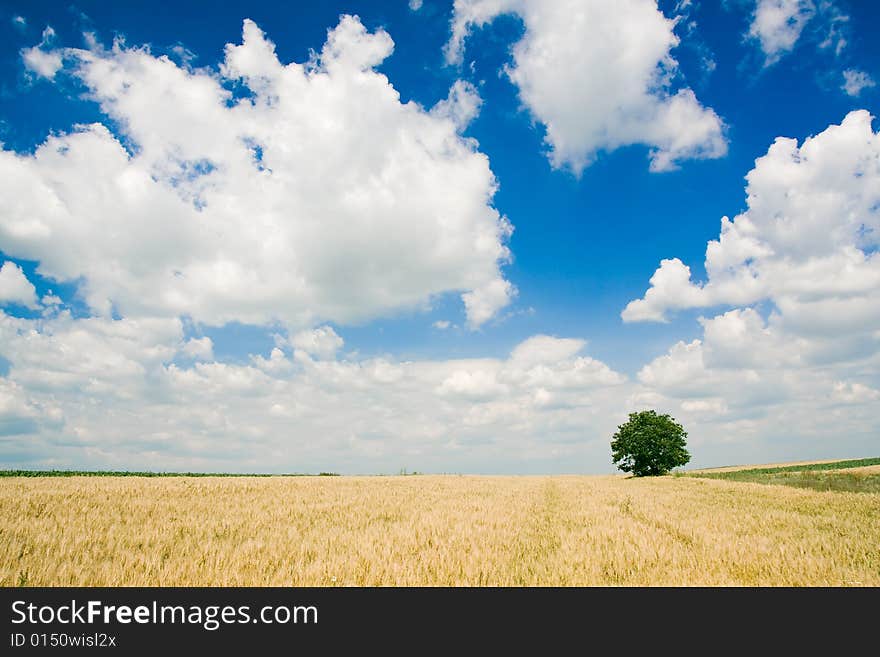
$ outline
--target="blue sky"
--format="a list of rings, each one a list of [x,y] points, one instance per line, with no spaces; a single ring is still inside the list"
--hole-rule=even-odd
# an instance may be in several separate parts
[[[112,93],[77,72],[83,61],[117,61],[123,51],[149,46],[148,57],[168,56],[187,75],[217,79],[235,103],[255,91],[220,69],[226,43],[241,43],[243,19],[251,19],[265,34],[281,63],[309,61],[345,14],[357,16],[367,35],[390,34],[394,51],[374,66],[405,103],[413,101],[430,113],[460,80],[480,107],[455,137],[487,161],[498,187],[486,204],[514,226],[511,236],[497,235],[509,258],[474,257],[448,272],[442,262],[411,273],[424,286],[386,289],[369,277],[376,267],[416,267],[410,259],[396,263],[392,248],[351,273],[365,288],[335,298],[336,282],[276,310],[269,292],[264,306],[246,312],[226,293],[190,307],[153,303],[144,265],[99,283],[102,258],[117,248],[64,256],[63,234],[95,219],[81,210],[70,210],[65,228],[37,245],[14,231],[19,215],[0,213],[0,261],[12,263],[35,289],[32,303],[9,267],[4,311],[11,337],[33,329],[46,340],[79,334],[75,322],[100,318],[112,331],[138,319],[179,322],[179,336],[147,339],[141,347],[151,354],[163,340],[210,339],[211,349],[198,357],[177,346],[160,358],[124,353],[140,377],[119,405],[100,396],[120,382],[99,382],[86,365],[56,365],[35,356],[36,343],[0,348],[9,402],[0,458],[10,464],[236,468],[223,454],[248,453],[244,469],[391,471],[403,466],[426,471],[607,471],[607,431],[637,407],[653,404],[688,420],[697,439],[694,462],[706,464],[819,456],[863,455],[875,445],[878,375],[874,316],[866,309],[846,335],[802,321],[790,303],[853,300],[868,310],[878,298],[876,286],[806,294],[792,301],[790,281],[803,275],[768,265],[756,278],[779,281],[752,296],[669,287],[659,305],[627,322],[620,315],[630,302],[642,298],[662,260],[678,258],[702,290],[708,241],[718,239],[721,217],[749,212],[744,179],[779,136],[804,142],[860,109],[875,115],[880,97],[880,48],[873,37],[880,13],[870,2],[633,2],[630,14],[574,0],[562,9],[511,1],[505,13],[468,24],[468,11],[482,11],[480,0],[453,3],[427,0],[415,11],[404,1],[329,3],[180,3],[157,10],[154,2],[3,2],[0,18],[0,141],[21,168],[49,136],[76,133],[78,124],[100,123],[137,159],[148,131],[164,129],[134,107],[114,111]],[[211,422],[151,427],[129,442],[101,437],[85,407],[102,403],[111,417],[144,413],[173,387],[164,377],[261,369],[255,358],[269,359],[273,348],[291,362],[288,384],[313,392],[325,386],[331,362],[360,371],[370,364],[444,364],[416,398],[376,390],[369,403],[381,417],[433,427],[413,446],[402,429],[359,415],[350,421],[357,431],[297,421],[267,424],[248,439],[214,436]],[[509,366],[511,352],[537,336],[584,341],[579,347],[560,345],[556,362],[525,359],[555,372],[557,382],[583,357],[617,375],[557,393],[552,383],[520,391],[513,380],[538,376]],[[795,345],[798,352],[770,371],[748,365],[750,354],[733,354],[721,363],[700,318],[748,322],[773,345]],[[602,79],[600,61],[588,52],[597,38],[620,33],[619,61],[648,59],[631,74],[649,76],[640,96],[621,95],[621,119],[590,100],[630,73],[625,64],[609,64],[612,82]],[[861,187],[828,186],[868,214],[855,218],[863,236],[839,243],[862,254],[860,281],[870,281],[876,266],[874,186],[867,179]],[[711,352],[692,379],[704,395],[655,374],[676,364],[675,345],[697,342]],[[842,402],[853,404],[849,441],[802,416],[821,397],[831,415]],[[485,319],[477,321],[460,297],[493,280],[510,286]],[[259,423],[218,392],[196,394],[207,415],[219,407],[222,426]],[[630,37],[643,19],[659,42],[673,33],[679,43],[661,53],[673,61],[651,60]],[[656,111],[682,90],[692,90],[690,114],[663,127]],[[793,387],[783,399],[766,402],[749,392],[757,379],[770,388],[812,377],[817,388]],[[324,326],[344,345],[310,352],[293,337]],[[365,401],[341,385],[308,408],[351,408]],[[566,45],[548,73],[530,50],[516,48],[531,41]],[[313,199],[284,197],[273,208],[282,223],[295,224]],[[560,12],[596,11],[586,34],[568,33]],[[803,177],[775,177],[768,167],[766,176],[785,198],[798,196]],[[549,411],[512,419],[508,406],[523,407],[517,393],[542,401]],[[457,194],[470,176],[452,177],[464,157],[449,162],[449,189],[435,186],[438,200]],[[801,247],[773,242],[769,223],[765,242],[782,263],[804,255]],[[666,170],[651,170],[652,152],[683,141]],[[52,391],[55,370],[86,378],[71,390]],[[331,214],[320,225],[334,237],[355,219]],[[466,30],[459,64],[448,53],[455,24]],[[439,415],[411,410],[433,395],[449,406]],[[586,164],[562,159],[563,143],[578,143]],[[355,142],[382,155],[390,147],[378,137]],[[780,437],[789,415],[803,419],[805,429]],[[28,217],[47,210],[25,193],[21,202]],[[598,139],[578,123],[579,112],[607,135]],[[317,145],[294,168],[322,161]],[[150,213],[116,219],[142,228]],[[815,252],[803,256],[810,267],[834,255]],[[157,176],[152,180],[184,195],[184,186]],[[457,424],[463,416],[492,417],[483,424]],[[558,119],[559,140],[548,139],[548,124]],[[700,135],[689,131],[697,116],[707,124]],[[409,226],[428,220],[415,213],[401,218]],[[875,161],[869,146],[851,161]],[[106,292],[100,304],[85,292],[88,287]],[[321,382],[306,376],[313,364],[323,370]],[[181,272],[198,258],[180,253]],[[838,215],[817,218],[836,231]],[[45,185],[60,185],[57,172],[45,174]],[[439,212],[438,227],[461,203]],[[360,181],[369,169],[342,172]],[[315,443],[318,433],[329,436],[327,448]],[[247,212],[229,220],[247,226]],[[279,429],[295,444],[277,442]],[[44,60],[26,56],[35,46]],[[135,293],[127,281],[144,281]],[[284,268],[265,275],[284,278]],[[44,300],[50,289],[60,301]]]

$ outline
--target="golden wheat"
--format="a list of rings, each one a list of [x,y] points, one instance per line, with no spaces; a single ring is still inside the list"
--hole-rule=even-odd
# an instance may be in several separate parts
[[[820,585],[825,586],[880,585],[880,495],[836,493],[695,478],[412,476],[392,477],[262,478],[7,478],[0,480],[0,578],[2,585],[299,585]]]

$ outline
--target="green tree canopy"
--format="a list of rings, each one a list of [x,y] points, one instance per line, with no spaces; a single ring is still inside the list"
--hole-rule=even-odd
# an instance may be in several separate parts
[[[619,426],[611,441],[612,460],[622,471],[631,472],[636,476],[651,476],[665,474],[675,467],[682,466],[689,462],[690,455],[686,448],[687,435],[682,426],[667,414],[659,415],[653,410],[630,413],[628,422]]]

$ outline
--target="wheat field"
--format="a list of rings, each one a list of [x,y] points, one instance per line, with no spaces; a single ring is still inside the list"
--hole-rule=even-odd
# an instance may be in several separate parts
[[[387,477],[155,478],[126,477],[10,478],[0,479],[0,585],[298,586],[599,585],[739,585],[880,586],[880,495],[813,491],[786,487],[683,477],[633,479],[617,476],[488,477],[490,476],[391,476]]]

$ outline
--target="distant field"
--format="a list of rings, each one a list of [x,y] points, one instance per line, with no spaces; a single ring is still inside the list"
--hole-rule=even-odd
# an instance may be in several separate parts
[[[748,464],[732,465],[692,470],[687,471],[688,474],[701,473],[713,473],[730,472],[744,470],[790,468],[801,469],[805,466],[810,466],[830,464],[838,464],[846,462],[840,459],[825,459],[823,460],[795,461],[791,462],[762,464]]]
[[[493,477],[424,475],[408,477],[4,477],[0,481],[0,582],[4,585],[277,585],[798,585],[841,586],[880,585],[880,493],[831,492],[689,476],[634,479],[618,476]]]
[[[739,468],[707,470],[685,473],[681,476],[708,478],[776,485],[784,485],[823,491],[853,492],[860,493],[880,493],[880,458],[863,459],[842,461],[825,461],[753,468]]]

